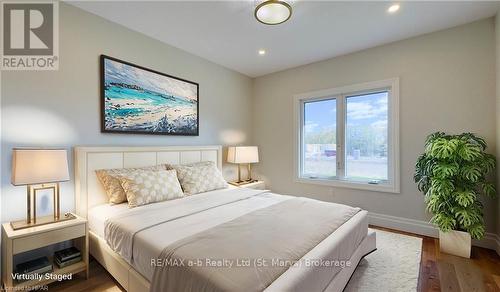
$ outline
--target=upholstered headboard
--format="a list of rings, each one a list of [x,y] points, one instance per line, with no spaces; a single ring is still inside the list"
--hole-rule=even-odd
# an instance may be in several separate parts
[[[100,169],[139,167],[155,165],[166,163],[171,164],[183,164],[204,161],[215,161],[220,170],[222,167],[222,146],[197,146],[145,147],[112,147],[101,146],[97,147],[75,147],[75,195],[76,211],[78,215],[86,218],[88,209],[100,204],[104,204],[108,201],[107,197],[94,171]]]

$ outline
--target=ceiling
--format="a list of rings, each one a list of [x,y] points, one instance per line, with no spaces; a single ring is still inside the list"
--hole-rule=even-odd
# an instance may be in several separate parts
[[[388,43],[470,22],[495,15],[500,6],[500,2],[401,2],[401,9],[392,15],[386,11],[392,2],[369,2],[291,1],[293,12],[292,18],[286,23],[275,26],[265,26],[254,19],[253,12],[257,1],[253,0],[243,1],[154,1],[150,2],[110,1],[71,2],[71,4],[159,40],[168,44],[249,76],[255,77]],[[267,53],[263,57],[258,54],[258,49],[265,49]]]

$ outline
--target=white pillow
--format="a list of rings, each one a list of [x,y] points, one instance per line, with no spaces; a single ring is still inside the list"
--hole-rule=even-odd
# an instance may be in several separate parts
[[[158,166],[153,166],[138,168],[131,168],[109,169],[104,169],[96,170],[96,174],[104,189],[109,199],[109,203],[116,204],[122,203],[127,201],[127,197],[119,179],[118,176],[122,175],[126,175],[132,172],[140,170],[155,170],[153,171],[163,170],[167,169],[165,165],[156,165]]]
[[[157,171],[147,170],[139,170],[123,175],[119,176],[120,181],[127,197],[128,204],[131,208],[151,203],[180,198],[184,196],[176,174],[176,170],[161,170]]]
[[[167,168],[169,167],[177,171],[177,176],[186,195],[190,195],[220,189],[227,188],[228,185],[215,163],[211,161],[202,162],[184,165],[168,165]]]

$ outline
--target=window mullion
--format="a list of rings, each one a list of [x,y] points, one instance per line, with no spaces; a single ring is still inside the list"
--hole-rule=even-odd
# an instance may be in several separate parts
[[[342,180],[345,176],[345,128],[344,130],[345,124],[345,112],[344,108],[345,100],[345,95],[341,95],[337,97],[337,109],[336,111],[337,115],[336,119],[337,124],[336,135],[336,145],[337,167],[337,178]]]

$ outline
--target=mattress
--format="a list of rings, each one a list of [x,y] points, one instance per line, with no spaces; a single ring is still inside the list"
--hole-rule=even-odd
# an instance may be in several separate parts
[[[133,256],[130,263],[134,269],[151,282],[154,269],[151,260],[156,259],[163,249],[171,243],[231,220],[256,210],[267,207],[292,197],[266,192],[247,199],[203,211],[165,223],[160,226],[155,226],[140,232],[134,237]],[[366,211],[361,211],[332,234],[338,233],[339,236],[328,237],[309,253],[317,258],[326,257],[338,259],[349,259],[354,251],[367,234],[368,226]],[[105,204],[90,209],[88,217],[90,230],[100,237],[105,238],[104,232],[106,220],[133,210],[147,212],[148,209],[162,207],[169,208],[182,203],[190,197],[147,205],[131,209],[125,204],[113,205]],[[226,192],[235,192],[239,189],[224,189],[196,195],[210,197]],[[288,270],[282,277],[287,278]],[[280,278],[277,279],[278,288]],[[297,273],[291,270],[292,275]],[[316,269],[312,267],[307,270]]]

